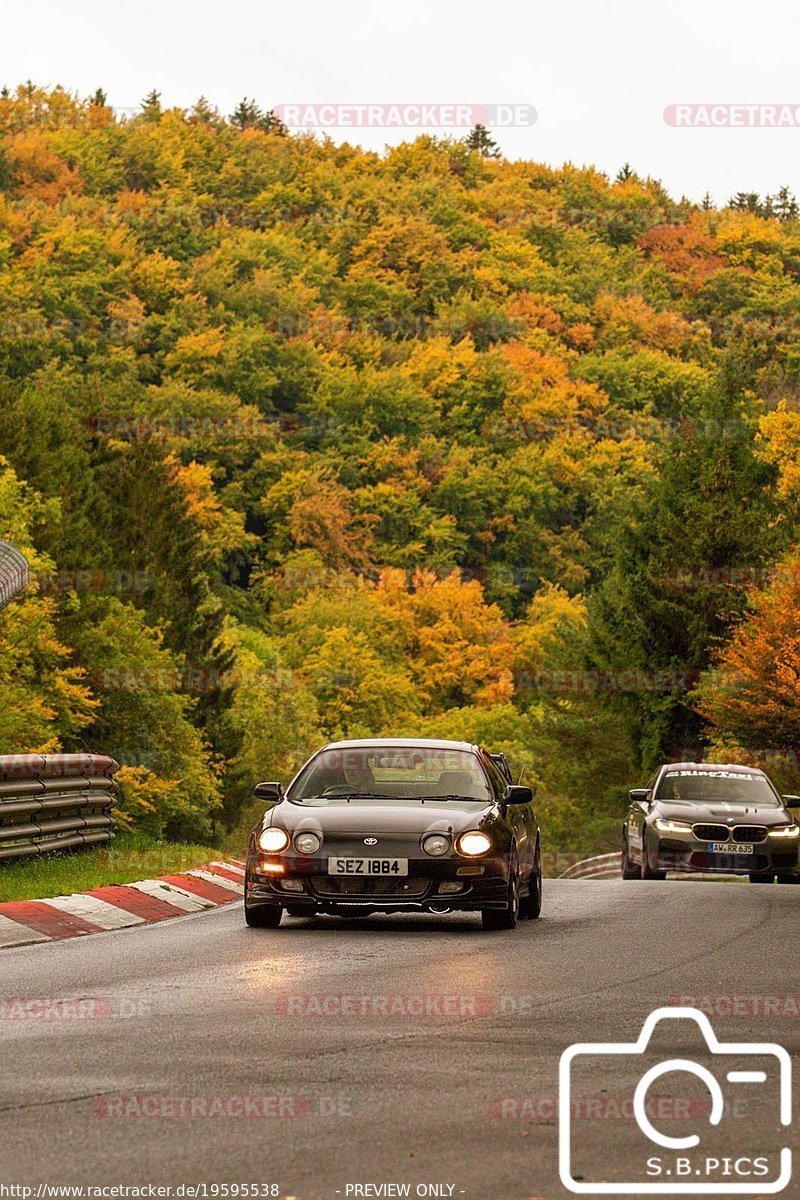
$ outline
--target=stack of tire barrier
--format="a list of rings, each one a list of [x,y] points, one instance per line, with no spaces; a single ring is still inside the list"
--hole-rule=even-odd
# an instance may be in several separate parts
[[[109,756],[86,754],[60,754],[46,755],[28,754],[24,755],[0,755],[0,861],[57,850],[91,846],[110,841],[114,835],[114,819],[112,814],[117,786],[113,778],[119,764]]]

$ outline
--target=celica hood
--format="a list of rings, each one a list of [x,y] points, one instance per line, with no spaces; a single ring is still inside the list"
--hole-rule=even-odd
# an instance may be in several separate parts
[[[367,833],[403,835],[419,835],[429,831],[450,830],[456,835],[463,830],[477,827],[487,817],[497,816],[497,807],[492,804],[474,800],[454,801],[419,800],[401,801],[358,801],[316,804],[312,801],[297,804],[284,800],[266,814],[264,824],[281,826],[293,834],[299,830],[320,828],[330,833],[354,834]]]

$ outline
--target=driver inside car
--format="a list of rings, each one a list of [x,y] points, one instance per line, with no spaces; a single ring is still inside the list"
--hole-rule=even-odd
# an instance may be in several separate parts
[[[345,766],[344,771],[346,782],[352,787],[354,792],[375,795],[375,779],[371,767],[364,761],[358,764],[349,764]]]

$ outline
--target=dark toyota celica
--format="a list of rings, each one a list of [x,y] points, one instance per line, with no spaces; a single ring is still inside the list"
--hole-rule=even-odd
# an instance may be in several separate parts
[[[463,742],[414,739],[371,739],[330,744],[311,757],[284,792],[279,783],[259,783],[255,796],[274,803],[250,835],[246,866],[245,915],[248,926],[277,928],[285,911],[294,917],[324,913],[352,917],[371,913],[480,911],[485,929],[514,929],[518,919],[537,918],[541,909],[541,863],[540,836],[530,788],[509,783],[508,775],[483,748]]]

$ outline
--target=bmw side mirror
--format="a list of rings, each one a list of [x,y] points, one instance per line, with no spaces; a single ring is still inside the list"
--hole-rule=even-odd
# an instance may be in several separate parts
[[[629,798],[631,803],[648,804],[650,792],[646,789],[638,788],[629,791]]]
[[[254,791],[255,797],[269,803],[279,803],[283,798],[284,793],[282,785],[278,782],[260,782],[255,786]]]
[[[506,803],[510,805],[528,804],[533,802],[533,793],[531,788],[524,785],[509,785],[506,789],[504,798]]]
[[[783,795],[782,799],[787,807],[791,809],[794,808],[800,808],[800,796],[796,795]]]

